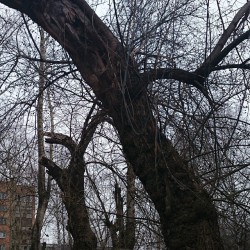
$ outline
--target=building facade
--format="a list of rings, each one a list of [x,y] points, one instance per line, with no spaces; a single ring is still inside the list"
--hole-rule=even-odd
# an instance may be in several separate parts
[[[24,185],[19,185],[14,181],[0,181],[0,250],[28,250],[30,246],[31,232],[32,226],[34,222],[35,216],[35,188],[30,186]]]

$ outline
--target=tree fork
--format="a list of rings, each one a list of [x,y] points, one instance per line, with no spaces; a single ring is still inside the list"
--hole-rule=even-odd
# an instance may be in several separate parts
[[[190,249],[201,250],[199,249],[218,250],[224,249],[219,234],[216,210],[211,199],[200,186],[179,155],[165,135],[161,134],[156,125],[157,123],[152,113],[146,91],[143,89],[135,95],[129,91],[138,85],[143,86],[136,68],[132,63],[128,65],[118,41],[90,8],[85,1],[71,0],[39,1],[1,0],[0,2],[24,12],[39,24],[65,48],[78,68],[85,81],[93,90],[113,119],[113,123],[118,132],[126,157],[133,167],[135,173],[140,179],[153,202],[160,216],[163,234],[166,245],[170,250]]]

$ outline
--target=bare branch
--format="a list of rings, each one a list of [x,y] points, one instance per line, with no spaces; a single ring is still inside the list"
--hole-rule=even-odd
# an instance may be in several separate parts
[[[217,66],[212,68],[211,71],[215,71],[219,70],[230,69],[234,68],[241,69],[249,69],[250,71],[250,64],[246,64],[242,63],[243,64],[232,64]]]
[[[51,144],[57,144],[65,146],[70,152],[71,154],[72,155],[74,151],[75,152],[77,144],[76,144],[72,138],[66,135],[59,133],[45,132],[44,135],[48,137],[50,137],[45,139],[45,142]]]
[[[199,90],[207,97],[207,91],[204,86],[203,84],[205,79],[201,76],[195,73],[186,71],[182,69],[172,68],[161,68],[159,69],[154,69],[144,72],[140,75],[143,82],[145,82],[149,83],[156,80],[161,79],[171,79],[183,82],[193,86]]]
[[[101,111],[94,115],[89,123],[85,123],[85,126],[83,127],[80,141],[78,145],[78,151],[80,154],[84,154],[88,145],[92,138],[94,133],[95,133],[97,127],[100,123],[104,121],[105,112]],[[87,119],[88,121],[88,116]]]
[[[61,184],[60,182],[60,178],[62,174],[62,172],[63,170],[56,164],[51,160],[44,156],[39,160],[40,164],[41,164],[45,167],[46,167],[48,171],[47,171],[50,176],[52,176],[52,178],[56,180],[57,184],[62,188],[60,184]]]
[[[244,17],[246,13],[248,13],[250,6],[250,2],[247,2],[238,12],[233,19],[226,30],[224,32],[220,38],[218,42],[213,51],[212,51],[210,55],[201,66],[200,68],[204,68],[211,64],[219,55],[219,54],[225,45],[231,35],[235,30],[240,20]]]
[[[214,67],[220,63],[229,53],[231,51],[238,45],[242,42],[250,37],[250,30],[249,30],[241,35],[226,47],[211,61],[210,61],[209,65],[207,65],[203,66],[195,71],[199,74],[205,74],[206,77],[212,70],[213,72]],[[240,68],[248,69],[250,68],[246,67],[242,67]],[[244,64],[238,64],[241,65],[243,66],[247,64],[242,63]],[[216,67],[218,71],[218,69],[220,67]],[[206,69],[203,67],[207,67]]]
[[[32,61],[41,62],[52,64],[73,64],[73,62],[68,60],[67,61],[63,60],[49,60],[41,58],[37,58],[31,57],[27,55],[23,54],[19,54],[18,57],[20,58],[24,58]]]

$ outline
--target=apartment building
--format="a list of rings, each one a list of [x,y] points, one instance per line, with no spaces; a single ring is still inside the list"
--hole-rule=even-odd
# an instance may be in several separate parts
[[[0,181],[0,250],[28,250],[30,246],[31,233],[31,229],[34,222],[35,216],[35,188],[30,186],[24,185],[18,185],[15,181],[11,180],[12,181]]]

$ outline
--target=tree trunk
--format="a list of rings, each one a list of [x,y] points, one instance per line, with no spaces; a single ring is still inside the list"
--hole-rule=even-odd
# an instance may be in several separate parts
[[[126,156],[129,160],[134,168],[135,173],[141,181],[153,202],[159,214],[162,227],[162,231],[167,247],[172,250],[183,249],[223,249],[220,237],[216,210],[209,195],[201,188],[193,175],[165,135],[161,134],[156,126],[156,122],[152,115],[146,96],[144,95],[139,99],[134,100],[127,109],[131,107],[129,120],[125,111],[112,113],[113,120],[120,137],[121,142]]]
[[[45,171],[44,167],[38,161],[38,205],[34,224],[32,228],[31,245],[31,250],[37,250],[41,249],[41,245],[40,240],[41,236],[41,232],[46,211],[50,195],[50,181],[48,178],[48,184],[46,189],[46,184]],[[43,107],[44,97],[43,90],[45,83],[45,63],[40,61],[39,70],[39,94],[37,102],[37,118],[38,152],[38,159],[45,155],[44,146],[44,135],[43,126],[44,122],[43,115]],[[46,54],[45,35],[43,29],[40,32],[41,39],[40,37],[40,51],[41,55],[45,60]]]
[[[84,191],[84,179],[85,163],[81,157],[77,157],[71,160],[68,168],[63,170],[57,166],[51,161],[43,156],[41,163],[46,166],[50,175],[55,179],[63,194],[63,202],[66,208],[68,215],[68,230],[71,234],[73,238],[73,250],[91,250],[97,248],[97,239],[95,235],[90,226],[88,212],[85,202]]]
[[[136,240],[135,235],[136,226],[135,213],[135,196],[136,192],[135,183],[135,175],[132,167],[130,163],[128,163],[127,178],[127,216],[126,220],[125,239],[125,249],[128,249],[133,250],[135,245]]]
[[[173,250],[196,249],[219,250],[223,249],[220,237],[216,210],[208,194],[200,188],[193,175],[165,135],[161,134],[156,125],[157,121],[153,117],[147,94],[143,86],[148,84],[140,78],[136,67],[128,56],[126,51],[103,22],[99,19],[85,1],[75,0],[36,1],[28,0],[24,1],[14,0],[1,0],[1,2],[24,12],[30,16],[34,21],[38,23],[58,41],[68,52],[77,66],[83,78],[92,88],[97,97],[108,111],[118,132],[126,157],[133,167],[135,173],[141,181],[153,202],[159,214],[162,226],[162,231],[167,248]],[[174,75],[170,72],[168,76],[184,82],[196,82],[197,75],[182,70],[182,75]],[[172,72],[179,72],[177,69]]]
[[[48,174],[54,178],[63,194],[63,202],[68,214],[68,230],[71,234],[73,238],[73,250],[88,250],[96,249],[97,245],[97,239],[90,226],[88,211],[85,201],[84,186],[84,175],[86,166],[83,157],[89,143],[92,138],[99,123],[103,120],[103,115],[97,111],[97,114],[93,115],[94,107],[88,115],[84,123],[81,135],[81,138],[78,144],[70,137],[62,134],[48,132],[44,133],[47,137],[45,141],[50,144],[57,144],[65,146],[71,154],[70,162],[67,168],[63,169],[58,166],[51,160],[45,157],[45,156],[41,158],[40,163],[48,169]]]
[[[76,169],[75,167],[71,168],[71,171],[65,171],[66,177],[68,178],[63,178],[62,184],[63,186],[63,201],[65,205],[68,215],[68,229],[72,236],[74,241],[73,250],[91,250],[97,248],[97,239],[90,226],[88,212],[85,202],[84,191],[84,163],[81,159],[80,161],[70,164],[77,164]],[[79,167],[80,164],[83,167]]]

